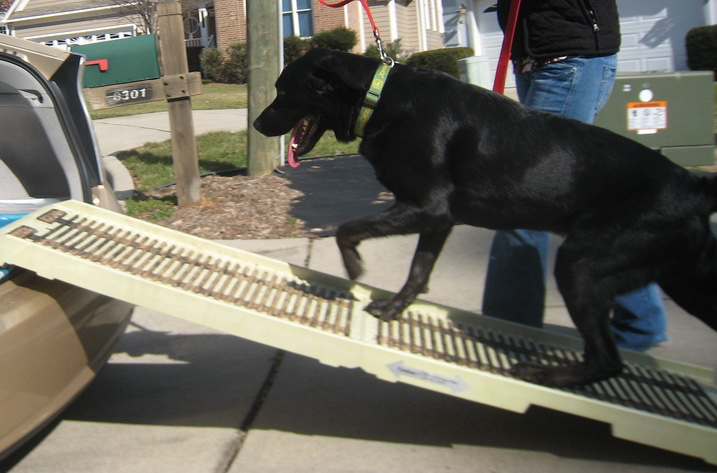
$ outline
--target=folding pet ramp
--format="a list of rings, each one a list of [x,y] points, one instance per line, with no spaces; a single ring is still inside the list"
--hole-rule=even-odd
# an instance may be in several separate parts
[[[68,201],[47,206],[3,228],[0,237],[0,261],[33,270],[43,277],[56,279],[248,339],[313,358],[331,366],[358,367],[384,380],[405,383],[520,413],[533,404],[611,424],[614,436],[697,457],[717,465],[717,391],[714,387],[712,371],[626,352],[627,366],[623,375],[614,379],[575,389],[552,389],[513,379],[509,373],[511,365],[523,359],[558,365],[580,359],[582,341],[420,301],[411,306],[400,322],[383,323],[361,309],[372,299],[390,295],[384,291],[194,237],[76,201]]]

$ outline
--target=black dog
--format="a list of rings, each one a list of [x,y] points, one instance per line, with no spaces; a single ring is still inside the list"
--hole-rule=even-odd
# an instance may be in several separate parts
[[[494,229],[528,228],[554,232],[566,237],[557,254],[555,277],[570,314],[585,341],[585,362],[561,368],[521,364],[513,370],[518,377],[538,383],[556,386],[593,382],[621,373],[622,363],[608,324],[614,297],[655,281],[681,306],[717,331],[717,242],[710,231],[709,216],[717,210],[717,177],[709,174],[693,174],[646,147],[609,131],[555,115],[531,110],[511,100],[435,71],[395,65],[389,74],[380,99],[365,129],[359,152],[374,166],[378,180],[395,195],[395,206],[379,214],[340,225],[336,238],[350,279],[358,278],[362,271],[357,245],[364,239],[417,232],[420,236],[407,282],[392,300],[372,302],[366,310],[385,321],[395,319],[426,287],[435,262],[453,225],[459,222]],[[294,153],[307,153],[326,130],[334,131],[339,142],[355,140],[354,125],[379,62],[374,59],[316,49],[287,66],[276,83],[277,97],[256,120],[253,127],[267,136],[283,135],[296,126]]]

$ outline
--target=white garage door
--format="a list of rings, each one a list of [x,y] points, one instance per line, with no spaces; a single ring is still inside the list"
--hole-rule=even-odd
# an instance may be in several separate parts
[[[497,21],[497,13],[484,11],[495,4],[496,0],[478,0],[475,4],[476,6],[475,11],[476,21],[481,38],[481,43],[479,48],[480,54],[488,57],[489,59],[491,77],[495,77],[498,61],[500,54],[503,38],[503,33]],[[506,83],[506,87],[515,87],[512,66],[512,62],[509,67]]]
[[[688,70],[686,59],[685,36],[691,28],[705,24],[703,8],[706,0],[618,0],[621,21],[622,45],[619,55],[619,70],[632,72]],[[495,0],[475,0],[472,4],[480,39],[475,45],[478,54],[489,57],[492,78],[495,74],[503,36],[497,22],[496,14],[492,12],[484,13],[486,9],[495,4]],[[508,72],[508,86],[512,86],[512,71]]]
[[[632,0],[617,0],[621,19],[622,45],[618,58],[620,70],[633,72],[656,71],[673,71],[688,70],[686,58],[685,37],[690,29],[705,24],[703,9],[704,0],[650,0],[646,1]]]

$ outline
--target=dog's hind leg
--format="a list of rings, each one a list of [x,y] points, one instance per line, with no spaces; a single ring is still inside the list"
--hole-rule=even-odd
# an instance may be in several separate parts
[[[585,245],[572,245],[568,239],[559,250],[555,270],[556,281],[572,319],[584,340],[584,358],[582,362],[564,366],[549,366],[526,363],[520,363],[513,368],[513,372],[517,377],[539,384],[551,386],[564,386],[590,383],[605,379],[620,373],[623,366],[610,326],[610,314],[617,288],[617,279],[613,276],[607,276],[603,266],[599,271],[602,277],[596,277],[597,267],[596,260],[585,254]]]
[[[698,318],[714,330],[717,330],[717,257],[715,249],[716,244],[713,244],[708,259],[699,264],[694,265],[691,271],[686,274],[681,272],[658,281],[660,286],[671,299],[688,312]]]

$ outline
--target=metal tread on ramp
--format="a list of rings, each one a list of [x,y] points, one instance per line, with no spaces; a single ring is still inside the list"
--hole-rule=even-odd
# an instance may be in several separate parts
[[[313,358],[331,366],[358,367],[384,380],[401,382],[521,413],[534,404],[611,424],[614,436],[695,457],[717,465],[717,396],[711,370],[624,352],[627,367],[621,377],[574,389],[552,389],[511,378],[509,368],[518,361],[531,360],[549,364],[559,364],[581,359],[582,341],[420,301],[412,305],[400,321],[381,322],[362,310],[372,299],[390,296],[384,291],[198,238],[75,201],[50,205],[0,230],[0,261],[36,271],[40,276],[56,279],[248,339]]]

